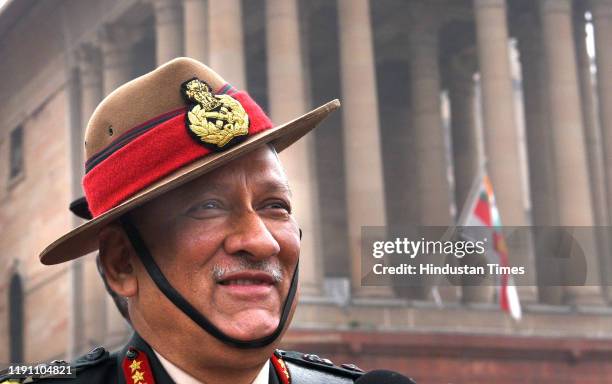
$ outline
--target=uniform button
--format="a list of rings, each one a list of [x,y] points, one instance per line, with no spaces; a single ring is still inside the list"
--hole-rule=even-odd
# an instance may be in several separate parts
[[[324,358],[320,360],[322,361],[321,362],[326,365],[331,366],[333,366],[334,365],[332,361],[328,359]]]
[[[365,372],[354,364],[342,364],[341,367],[346,369],[348,370],[360,372]]]
[[[323,362],[321,358],[317,355],[313,354],[304,354],[302,358],[307,361],[319,363],[321,363]]]
[[[126,357],[131,360],[134,360],[138,355],[138,351],[134,349],[130,348],[130,350],[129,348],[126,354]]]
[[[96,347],[85,356],[86,360],[91,361],[97,360],[98,359],[105,353],[105,349],[102,347]]]

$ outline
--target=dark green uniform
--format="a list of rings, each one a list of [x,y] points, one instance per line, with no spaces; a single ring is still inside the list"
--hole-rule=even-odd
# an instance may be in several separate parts
[[[98,347],[78,359],[71,365],[76,372],[76,378],[40,378],[12,379],[6,375],[0,374],[0,384],[11,383],[22,383],[35,382],[61,384],[75,384],[79,383],[98,384],[173,384],[174,382],[169,376],[150,347],[136,332],[127,345],[118,352],[110,353],[102,347]],[[297,352],[276,350],[270,360],[269,384],[300,384],[304,383],[313,384],[345,384],[352,383],[364,373],[352,364],[344,364],[340,367],[336,366],[330,361],[311,354],[304,354]]]

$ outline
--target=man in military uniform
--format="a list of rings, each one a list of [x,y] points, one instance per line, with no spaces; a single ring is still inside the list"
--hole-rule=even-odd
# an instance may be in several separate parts
[[[43,381],[62,383],[208,383],[285,383],[350,383],[362,376],[362,371],[353,365],[338,366],[320,357],[275,349],[288,326],[296,305],[301,232],[293,216],[289,184],[277,155],[339,107],[336,99],[286,124],[274,126],[258,105],[244,92],[234,89],[211,69],[192,59],[178,58],[118,88],[101,102],[88,123],[85,144],[87,162],[83,185],[86,197],[72,209],[90,220],[55,241],[39,254],[42,264],[55,264],[72,260],[98,249],[103,278],[136,333],[124,348],[112,354],[100,346],[72,364],[77,378],[48,378]]]

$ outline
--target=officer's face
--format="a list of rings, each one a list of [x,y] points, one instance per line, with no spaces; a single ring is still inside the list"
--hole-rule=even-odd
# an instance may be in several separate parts
[[[273,332],[279,323],[281,307],[287,295],[300,250],[298,225],[291,214],[291,196],[286,177],[276,156],[269,148],[264,147],[240,158],[188,184],[158,198],[135,212],[134,217],[153,256],[170,283],[195,307],[226,334],[238,339],[249,340],[266,336]],[[153,330],[157,327],[177,326],[181,321],[192,322],[161,294],[149,278],[142,265],[138,265],[138,305],[144,319]]]

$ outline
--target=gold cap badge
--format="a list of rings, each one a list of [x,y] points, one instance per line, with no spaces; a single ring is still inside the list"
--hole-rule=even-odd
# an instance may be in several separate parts
[[[182,88],[184,98],[192,105],[187,114],[186,124],[189,132],[201,143],[214,150],[220,150],[234,139],[248,134],[249,117],[241,104],[234,98],[225,94],[215,95],[211,92],[211,88],[204,82],[195,78],[183,83]]]

